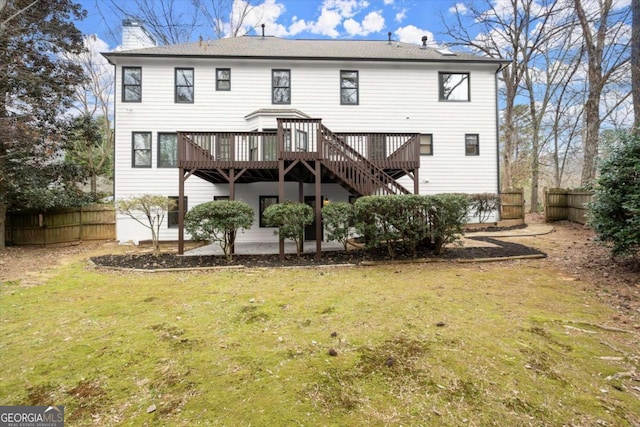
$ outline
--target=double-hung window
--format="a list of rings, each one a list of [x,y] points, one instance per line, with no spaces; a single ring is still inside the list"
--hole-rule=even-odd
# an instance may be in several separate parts
[[[170,196],[167,198],[175,202],[174,206],[171,210],[167,212],[167,222],[168,228],[177,228],[179,225],[179,196]],[[184,196],[184,206],[183,211],[185,215],[188,210],[188,197]]]
[[[433,154],[433,143],[432,134],[421,134],[420,137],[420,155],[428,156],[432,156]]]
[[[291,70],[277,70],[273,69],[272,72],[272,104],[291,104]]]
[[[231,70],[228,68],[216,68],[216,91],[231,91]]]
[[[194,68],[175,68],[175,103],[194,103]]]
[[[177,145],[177,133],[159,133],[157,142],[158,146],[158,168],[170,168],[178,166],[177,157],[178,148]]]
[[[142,94],[142,67],[122,67],[122,102],[141,102]]]
[[[132,132],[132,167],[137,168],[151,168],[152,164],[152,153],[151,148],[152,140],[152,136],[151,132]]]
[[[439,97],[440,101],[470,101],[470,87],[469,85],[470,77],[469,73],[457,73],[439,72]]]
[[[342,105],[358,105],[359,101],[359,86],[358,71],[354,71],[340,70],[340,96]]]
[[[465,156],[479,156],[479,134],[465,134]]]

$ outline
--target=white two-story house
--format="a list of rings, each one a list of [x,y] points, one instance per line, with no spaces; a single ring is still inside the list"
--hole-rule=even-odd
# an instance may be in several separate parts
[[[182,213],[195,205],[212,200],[233,199],[247,202],[255,211],[254,227],[238,235],[237,241],[277,241],[272,228],[266,227],[261,216],[267,206],[282,200],[304,201],[316,207],[328,202],[349,201],[363,194],[499,193],[497,71],[505,64],[499,60],[426,47],[426,39],[413,44],[390,40],[374,41],[350,40],[295,40],[264,36],[248,36],[157,47],[153,46],[103,54],[115,67],[115,199],[151,193],[179,199],[181,208],[168,215],[159,238],[183,242]],[[122,241],[148,239],[148,230],[129,218],[117,216],[117,237]],[[323,232],[320,220],[306,230],[306,240],[316,240],[318,249]],[[152,42],[135,23],[128,23],[125,33]]]

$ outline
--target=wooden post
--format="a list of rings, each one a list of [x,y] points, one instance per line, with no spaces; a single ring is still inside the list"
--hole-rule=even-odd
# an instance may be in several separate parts
[[[278,193],[279,195],[278,199],[278,203],[283,203],[285,199],[285,186],[284,188],[285,168],[284,161],[282,158],[282,154],[280,151],[279,158],[279,183],[278,187],[279,189]],[[279,256],[281,261],[285,261],[285,248],[284,241],[283,237],[279,233]],[[281,137],[281,127],[279,124],[278,136],[279,140]]]
[[[178,217],[179,221],[178,228],[178,254],[184,254],[184,180],[185,182],[184,173],[184,168],[179,168],[179,187],[178,210]]]
[[[315,165],[315,201],[316,199],[315,208],[316,232],[316,259],[319,260],[321,259],[322,247],[322,220],[321,211],[322,207],[321,184],[321,165],[319,160],[316,160]]]

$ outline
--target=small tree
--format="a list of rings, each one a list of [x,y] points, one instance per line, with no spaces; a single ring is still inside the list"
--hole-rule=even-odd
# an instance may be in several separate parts
[[[302,247],[302,242],[304,235],[304,230],[305,226],[311,224],[314,219],[314,214],[313,210],[310,206],[303,203],[298,203],[287,201],[286,202],[272,205],[266,208],[263,215],[265,221],[268,226],[278,227],[278,231],[280,238],[293,240],[296,245],[296,252],[298,257],[301,257]]]
[[[613,256],[637,256],[640,249],[640,136],[633,137],[629,135],[623,135],[619,145],[614,148],[609,158],[601,163],[601,174],[597,181],[594,200],[590,205],[590,224],[594,229],[600,241],[614,244],[611,249]]]
[[[153,247],[154,252],[159,252],[159,236],[160,226],[164,219],[168,211],[176,210],[176,201],[160,195],[146,194],[116,201],[116,207],[119,212],[133,219],[145,227],[151,230]],[[146,220],[140,219],[140,211]]]
[[[203,241],[218,242],[227,260],[232,260],[232,254],[231,250],[234,244],[237,230],[250,228],[254,220],[254,213],[252,208],[246,203],[239,201],[229,201],[228,200],[207,202],[196,206],[187,213],[185,217],[185,228],[190,234],[193,239]]]
[[[331,241],[337,241],[343,245],[346,252],[348,243],[350,235],[350,226],[353,221],[353,204],[342,202],[330,203],[322,208],[322,217],[328,231],[328,239]]]
[[[478,218],[479,223],[485,223],[490,218],[491,214],[500,209],[500,195],[493,193],[481,193],[477,194],[472,194],[468,195],[469,201],[469,208],[474,217]]]

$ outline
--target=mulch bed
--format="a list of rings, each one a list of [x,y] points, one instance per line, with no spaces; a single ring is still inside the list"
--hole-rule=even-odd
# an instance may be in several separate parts
[[[235,255],[233,261],[229,262],[224,257],[212,255],[206,256],[181,256],[171,253],[149,254],[107,255],[90,258],[98,266],[147,270],[227,266],[265,267],[336,265],[340,264],[358,264],[364,261],[391,261],[385,247],[373,250],[339,251],[324,251],[320,260],[315,260],[315,254],[303,254],[300,259],[294,254],[287,254],[285,261],[281,261],[278,254],[256,255]],[[471,240],[483,241],[498,245],[494,247],[461,247],[447,248],[441,255],[436,256],[432,253],[423,251],[419,254],[419,258],[436,258],[444,260],[454,260],[461,259],[466,260],[486,258],[505,258],[517,256],[546,255],[539,250],[515,243],[502,241],[487,237],[476,237]],[[395,260],[409,260],[413,258],[407,253],[397,253]]]

